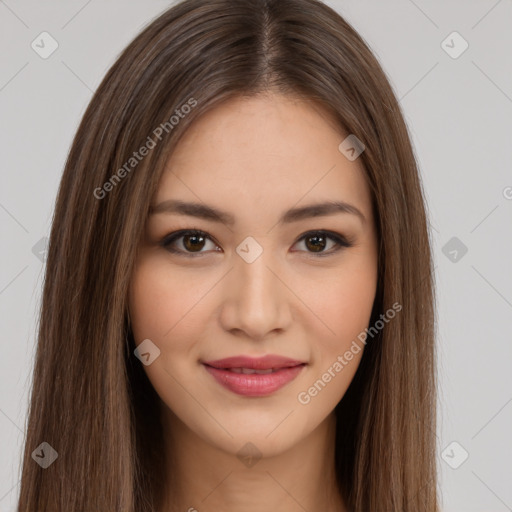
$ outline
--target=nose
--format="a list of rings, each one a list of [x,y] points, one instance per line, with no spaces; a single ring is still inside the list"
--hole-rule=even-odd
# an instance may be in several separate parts
[[[292,295],[284,283],[277,270],[272,267],[266,256],[266,250],[251,264],[238,257],[234,261],[234,268],[229,272],[224,284],[222,309],[220,315],[221,324],[224,329],[238,336],[245,336],[257,342],[271,336],[274,331],[278,332],[288,329],[291,323],[290,299]]]

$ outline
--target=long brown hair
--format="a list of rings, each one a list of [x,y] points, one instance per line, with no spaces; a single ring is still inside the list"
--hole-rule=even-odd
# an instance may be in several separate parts
[[[133,351],[135,346],[127,312],[127,292],[149,207],[169,155],[192,122],[219,103],[238,95],[250,96],[268,91],[300,97],[327,107],[339,124],[340,132],[353,134],[367,146],[361,156],[372,195],[379,240],[379,277],[371,324],[397,301],[403,310],[369,342],[353,381],[337,408],[336,466],[339,486],[350,511],[438,512],[435,425],[436,397],[432,260],[425,204],[418,169],[404,119],[387,77],[365,42],[339,14],[317,0],[186,0],[165,11],[131,42],[107,73],[86,110],[70,150],[58,192],[49,243],[23,461],[18,512],[154,511],[161,501],[163,488],[163,435],[158,414],[158,398]],[[45,441],[58,453],[58,458],[44,470],[31,455]]]

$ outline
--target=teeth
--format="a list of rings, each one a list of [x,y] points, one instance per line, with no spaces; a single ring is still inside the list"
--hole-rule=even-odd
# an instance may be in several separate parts
[[[230,368],[227,370],[234,372],[234,373],[253,374],[269,374],[275,371],[277,371],[271,368],[269,369],[261,370],[245,368]]]

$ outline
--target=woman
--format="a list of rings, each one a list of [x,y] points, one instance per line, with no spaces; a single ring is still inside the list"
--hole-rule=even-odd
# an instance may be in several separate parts
[[[316,0],[185,0],[156,18],[122,53],[95,93],[75,137],[61,181],[50,239],[18,511],[58,511],[297,510],[436,512],[434,299],[431,253],[422,187],[406,126],[386,76],[362,38],[334,11]]]

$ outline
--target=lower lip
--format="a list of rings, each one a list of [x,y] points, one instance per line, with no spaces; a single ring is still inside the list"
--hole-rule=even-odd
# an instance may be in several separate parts
[[[251,374],[235,373],[228,370],[215,368],[204,364],[207,371],[222,385],[234,393],[245,396],[252,396],[256,397],[269,395],[275,392],[297,377],[305,365],[300,365],[286,368],[282,368],[274,372],[267,374]]]

